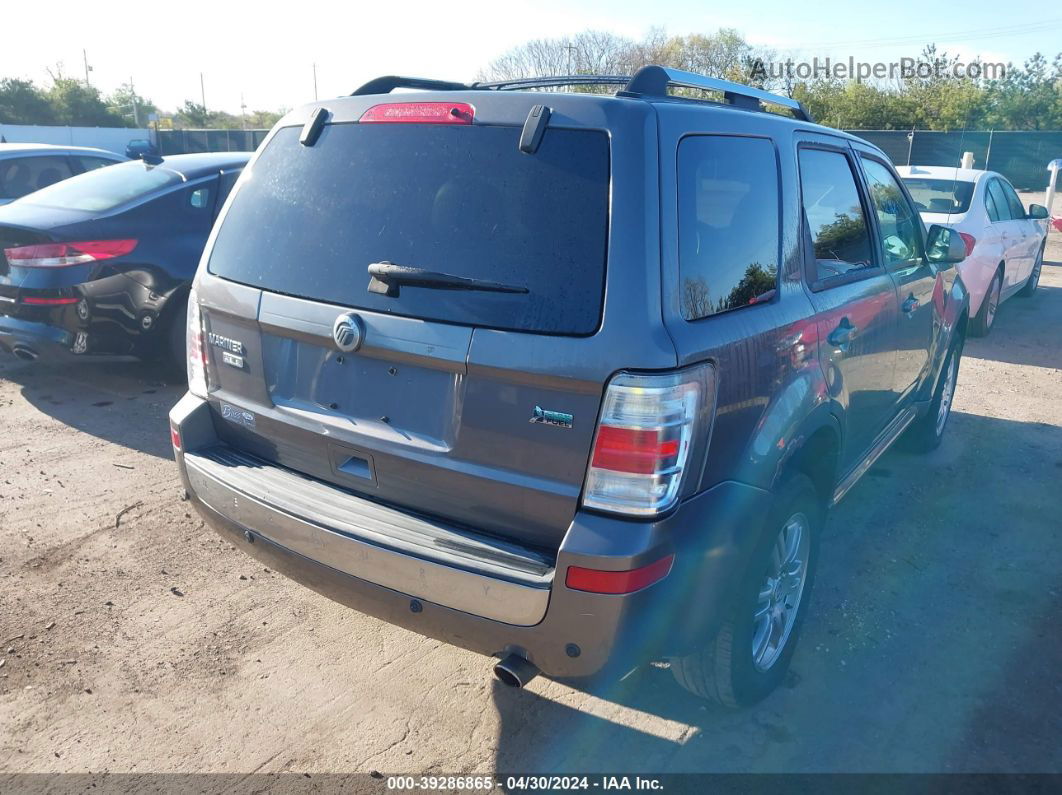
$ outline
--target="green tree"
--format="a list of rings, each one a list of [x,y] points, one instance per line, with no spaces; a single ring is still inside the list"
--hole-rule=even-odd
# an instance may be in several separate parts
[[[137,93],[132,85],[128,83],[123,83],[106,98],[106,103],[112,112],[123,117],[129,126],[147,127],[149,114],[158,114],[159,109],[153,102]]]
[[[0,123],[19,124],[55,124],[55,114],[46,94],[34,85],[33,81],[14,78],[0,79]]]
[[[48,92],[48,98],[53,109],[55,117],[54,123],[76,126],[125,126],[122,117],[111,111],[103,101],[98,90],[79,81],[69,78],[57,77]]]
[[[188,128],[205,128],[209,126],[210,114],[204,106],[187,99],[184,104],[177,112],[174,117],[174,126]]]

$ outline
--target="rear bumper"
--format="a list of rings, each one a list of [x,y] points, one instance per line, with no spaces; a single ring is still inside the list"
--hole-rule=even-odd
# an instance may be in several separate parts
[[[208,402],[187,394],[170,413],[171,422],[181,433],[184,451],[177,454],[182,480],[193,504],[212,528],[267,565],[324,595],[368,615],[488,656],[520,654],[553,678],[577,678],[622,673],[647,660],[686,652],[714,627],[755,540],[767,503],[760,489],[726,482],[683,504],[674,514],[655,522],[631,522],[589,513],[577,514],[555,559],[538,572],[505,570],[488,561],[484,570],[446,559],[444,552],[428,555],[374,542],[371,534],[322,524],[320,511],[293,512],[290,502],[283,507],[241,477],[298,476],[267,464],[242,475],[207,463],[197,452],[218,446]],[[673,569],[663,581],[630,595],[602,595],[567,589],[563,581],[569,565],[621,571],[646,565],[674,553]],[[378,529],[377,514],[386,513],[397,535],[403,530],[399,512],[307,479],[307,489],[328,489],[361,505],[365,516],[346,514],[355,523]],[[309,494],[316,506],[328,501],[325,494]]]
[[[19,350],[32,352],[33,358],[42,357],[50,359],[57,359],[72,356],[71,350],[74,340],[74,334],[66,329],[43,322],[32,321],[0,314],[0,348],[9,352],[14,352]]]

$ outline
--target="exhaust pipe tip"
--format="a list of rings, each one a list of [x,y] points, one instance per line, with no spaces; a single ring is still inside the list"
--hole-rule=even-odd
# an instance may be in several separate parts
[[[493,670],[496,677],[505,685],[518,689],[524,687],[539,674],[539,668],[525,658],[515,654],[511,654],[494,665]]]
[[[12,348],[12,354],[23,361],[36,361],[39,356],[36,351],[24,345],[17,345]]]

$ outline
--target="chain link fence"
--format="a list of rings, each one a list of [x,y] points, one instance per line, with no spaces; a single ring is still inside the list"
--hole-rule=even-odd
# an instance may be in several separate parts
[[[1043,190],[1048,180],[1047,165],[1051,160],[1062,157],[1062,131],[954,131],[948,132],[887,130],[847,130],[852,134],[868,140],[883,150],[896,165],[933,165],[958,166],[964,152],[973,152],[975,168],[995,171],[1005,175],[1019,190]]]
[[[261,143],[268,133],[269,129],[235,130],[182,129],[178,130],[159,130],[158,141],[161,153],[167,155],[206,152],[233,151],[254,151]]]

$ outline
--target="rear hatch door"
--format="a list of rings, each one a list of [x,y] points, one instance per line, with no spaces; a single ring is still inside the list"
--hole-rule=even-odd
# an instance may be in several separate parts
[[[497,99],[499,123],[486,123],[480,108],[473,124],[332,122],[312,147],[299,144],[300,126],[276,130],[241,181],[215,230],[198,287],[209,344],[210,376],[220,432],[228,442],[283,465],[378,500],[532,545],[557,549],[577,508],[604,384],[618,361],[602,333],[609,242],[610,138],[604,124],[551,126],[534,154],[519,151],[521,125],[534,100],[509,96]],[[660,307],[639,282],[616,290],[632,297],[631,333],[621,332],[613,342],[628,343],[631,365],[673,366],[675,354],[667,341],[644,331]],[[394,283],[390,291],[370,291],[369,265],[385,262],[496,286],[484,289],[452,289],[453,285]],[[645,162],[633,173],[644,208]],[[645,254],[640,227],[634,239],[634,258]],[[351,333],[359,338],[356,350],[344,351],[341,344]]]

